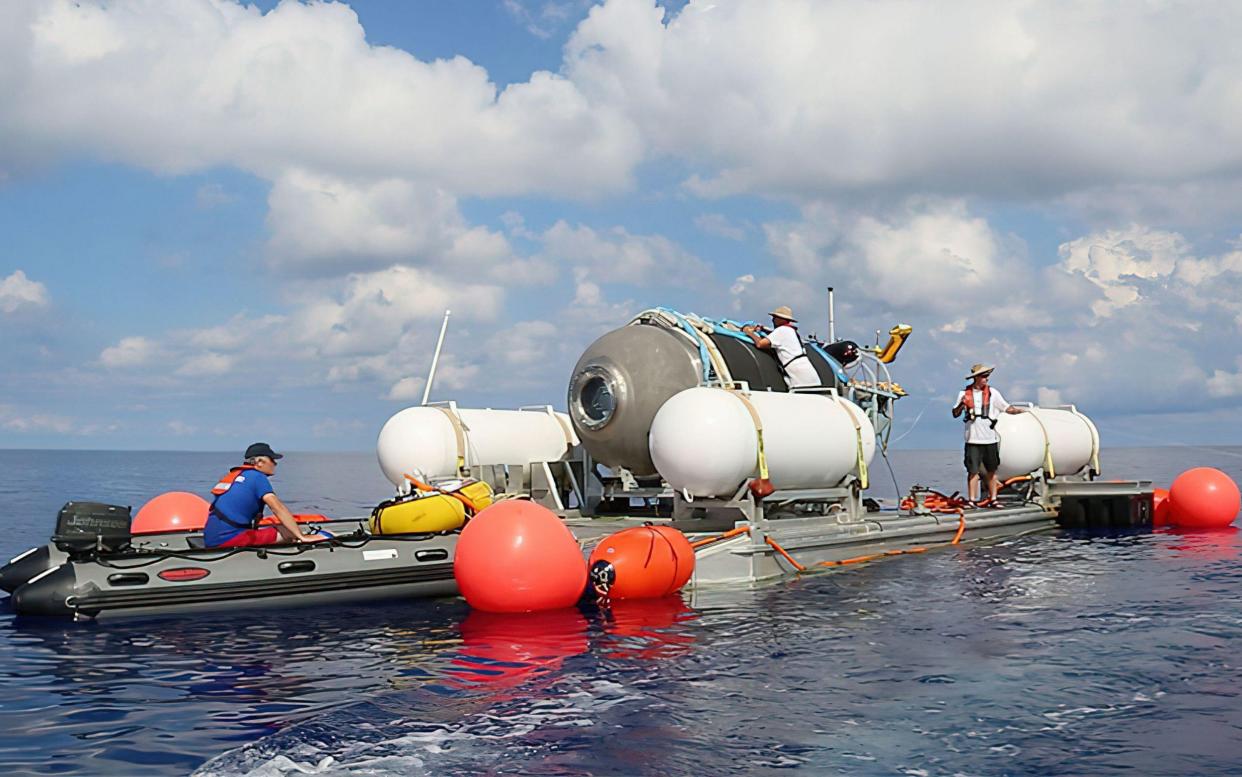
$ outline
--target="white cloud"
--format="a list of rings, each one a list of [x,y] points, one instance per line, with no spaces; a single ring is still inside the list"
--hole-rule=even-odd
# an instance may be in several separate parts
[[[1228,372],[1217,369],[1207,381],[1207,388],[1210,396],[1220,398],[1242,396],[1242,372]]]
[[[735,312],[741,310],[742,306],[742,300],[749,288],[755,281],[755,275],[748,273],[735,278],[729,290],[731,298],[730,308]]]
[[[284,317],[271,314],[252,319],[241,314],[232,317],[227,324],[184,332],[184,339],[195,348],[219,352],[232,352],[242,347],[257,334],[265,338],[283,325]]]
[[[744,240],[746,236],[746,227],[734,223],[722,214],[716,213],[708,213],[697,216],[694,220],[695,225],[702,231],[710,235],[736,241]]]
[[[839,287],[843,301],[863,299],[881,300],[886,307],[906,311],[935,311],[955,319],[965,313],[1010,306],[1005,316],[1029,318],[1034,314],[1023,306],[1025,270],[1008,238],[995,233],[985,219],[971,214],[964,202],[915,199],[882,215],[843,209],[828,202],[811,202],[803,207],[801,221],[765,224],[768,246],[783,271],[805,283]],[[812,299],[809,289],[795,296]]]
[[[322,383],[341,390],[362,385],[380,385],[395,399],[408,399],[413,391],[421,392],[423,374],[429,365],[444,308],[454,309],[452,334],[495,321],[502,307],[503,291],[499,286],[461,282],[405,266],[394,266],[380,271],[350,274],[342,281],[310,281],[290,285],[291,310],[284,315],[234,316],[227,323],[198,329],[174,331],[158,339],[141,336],[126,337],[100,354],[100,365],[109,368],[125,368],[125,378],[141,385],[206,389],[242,384],[258,371],[270,376],[272,387]],[[480,375],[478,365],[447,353],[437,374],[437,388],[458,389],[467,386]]]
[[[1037,389],[1036,396],[1036,402],[1042,406],[1054,406],[1064,404],[1061,394],[1059,390],[1043,386],[1041,386]]]
[[[196,434],[198,430],[196,426],[187,423],[181,420],[172,420],[165,425],[168,432],[176,436],[190,436]]]
[[[268,224],[271,231],[270,250],[281,266],[342,270],[390,265],[395,261],[453,267],[479,268],[509,258],[512,252],[503,236],[480,227],[470,227],[458,210],[456,198],[444,190],[399,179],[355,183],[300,171],[291,171],[278,177],[269,196]]]
[[[750,0],[692,2],[674,16],[642,0],[610,0],[580,25],[567,47],[565,72],[590,100],[616,107],[633,121],[656,151],[707,163],[708,173],[690,180],[692,191],[707,195],[752,191],[820,194],[901,188],[954,194],[968,192],[1041,197],[1099,184],[1166,183],[1223,174],[1234,178],[1242,157],[1242,132],[1233,85],[1242,77],[1242,62],[1232,55],[1232,35],[1242,11],[1230,3],[1197,7],[1194,14],[1169,4],[1054,5],[978,0],[944,6],[910,1],[875,4],[840,1]]]
[[[1125,230],[1111,230],[1065,243],[1060,246],[1061,266],[1066,272],[1081,274],[1104,291],[1104,298],[1093,304],[1093,312],[1099,316],[1106,316],[1117,309],[1137,302],[1140,297],[1139,288],[1132,282],[1167,278],[1176,267],[1179,259],[1187,255],[1190,246],[1181,235],[1134,225]]]
[[[0,405],[0,428],[10,432],[21,433],[53,432],[59,434],[69,434],[80,430],[71,418],[56,414],[34,413],[23,412],[11,406],[5,405]]]
[[[566,339],[560,328],[548,321],[521,321],[505,327],[492,342],[495,355],[508,371],[546,368],[551,356]]]
[[[796,307],[805,332],[819,330],[819,290],[826,285],[837,286],[838,335],[869,343],[868,329],[902,321],[915,325],[915,335],[902,353],[897,370],[915,390],[936,392],[958,380],[958,371],[976,360],[999,363],[998,379],[1009,397],[1051,403],[1074,402],[1088,409],[1137,412],[1183,408],[1188,398],[1223,400],[1239,395],[1234,372],[1224,367],[1239,355],[1236,336],[1242,311],[1242,251],[1202,256],[1185,236],[1140,225],[1090,234],[1064,242],[1056,263],[1035,269],[1021,240],[1001,233],[962,203],[921,198],[881,212],[856,212],[826,203],[808,203],[799,222],[765,224],[769,247],[784,275],[758,277],[739,294],[742,310],[783,301]]]
[[[140,336],[129,336],[121,339],[116,345],[105,348],[101,353],[99,359],[104,366],[110,368],[135,367],[144,365],[150,362],[157,356],[159,349],[156,342],[146,337]]]
[[[22,270],[17,269],[8,276],[0,280],[0,312],[10,314],[22,309],[48,307],[49,299],[46,287],[42,282],[30,280]]]
[[[421,400],[422,393],[426,383],[425,379],[420,377],[404,377],[392,385],[387,395],[387,399],[408,401]]]
[[[58,0],[43,4],[7,3],[0,12],[8,46],[0,48],[0,73],[14,74],[0,83],[6,108],[0,131],[8,156],[92,153],[157,171],[178,173],[229,164],[273,179],[291,169],[314,170],[334,177],[419,180],[462,194],[561,193],[576,196],[625,188],[642,147],[629,122],[606,106],[592,106],[569,80],[545,71],[499,91],[483,69],[461,57],[424,62],[401,50],[369,44],[354,12],[345,4],[283,2],[267,13],[226,0],[190,0],[113,4]]]
[[[270,180],[268,254],[282,275],[281,315],[238,315],[215,327],[127,337],[99,353],[111,379],[210,389],[265,371],[285,385],[321,384],[416,400],[444,307],[455,309],[453,336],[502,348],[451,347],[436,392],[539,380],[562,391],[554,374],[590,338],[642,309],[619,284],[660,290],[679,282],[685,298],[757,317],[776,304],[792,304],[809,331],[824,318],[823,286],[836,285],[841,334],[869,343],[872,328],[907,319],[918,327],[900,365],[919,384],[958,379],[961,367],[980,358],[1001,361],[1006,382],[1029,397],[1134,407],[1238,397],[1235,341],[1242,330],[1242,249],[1219,250],[1177,220],[1237,226],[1242,148],[1236,85],[1242,78],[1231,35],[1242,9],[1226,4],[1185,9],[1161,4],[1049,5],[968,0],[944,8],[903,0],[881,4],[794,0],[693,1],[671,16],[650,0],[608,0],[593,10],[566,46],[564,66],[500,90],[482,68],[460,57],[426,62],[395,48],[372,45],[346,5],[285,3],[268,13],[227,0],[115,3],[54,1],[0,5],[0,173],[67,158],[96,158],[173,174],[225,165]],[[671,238],[629,225],[607,228],[561,220],[541,232],[512,210],[493,228],[471,223],[462,210],[481,197],[550,195],[585,201],[627,192],[642,162],[667,170],[695,170],[677,197],[752,193],[800,215],[762,226],[772,261],[729,268],[733,283],[714,284],[711,266]],[[1034,202],[1085,227],[1050,224],[1061,254],[1028,257],[1025,244],[982,215]],[[0,282],[0,312],[48,305],[47,289],[18,271]],[[513,283],[552,284],[561,273],[569,303],[540,297],[546,312],[504,310]],[[754,236],[754,225],[707,212],[694,220],[700,231],[734,241]],[[556,22],[562,5],[509,2],[528,23]],[[202,208],[225,203],[229,193],[209,183],[194,198]]]
[[[228,192],[219,183],[208,183],[199,187],[195,194],[195,201],[198,208],[207,210],[230,204],[236,201],[236,197]]]
[[[333,418],[328,418],[315,424],[312,428],[312,435],[318,438],[327,438],[337,436],[346,433],[355,433],[365,429],[366,425],[358,420],[344,420]]]
[[[343,290],[327,293],[315,291],[300,298],[289,323],[290,337],[324,356],[369,355],[388,352],[408,332],[413,331],[433,342],[444,309],[453,309],[456,317],[468,320],[490,320],[499,315],[504,292],[499,285],[460,282],[405,266],[394,266],[381,271],[351,274],[345,281]]]
[[[227,355],[209,352],[190,356],[181,367],[176,370],[176,375],[188,377],[218,376],[226,374],[233,370],[235,363],[233,358]]]
[[[1219,256],[1196,257],[1190,243],[1182,234],[1132,224],[1129,228],[1099,232],[1062,244],[1059,249],[1061,258],[1060,269],[1069,274],[1083,277],[1101,290],[1103,296],[1091,305],[1096,316],[1108,317],[1125,307],[1167,299],[1176,299],[1192,310],[1199,311],[1206,305],[1216,305],[1242,313],[1242,300],[1238,300],[1235,292],[1242,291],[1242,251],[1235,250]],[[1198,328],[1195,317],[1178,316],[1178,311],[1169,311],[1183,320],[1183,327]]]
[[[531,34],[542,39],[548,39],[558,30],[591,5],[591,0],[570,0],[559,2],[524,2],[520,0],[503,0],[502,7]]]
[[[482,366],[473,360],[478,358],[478,354],[468,354],[462,358],[452,354],[444,354],[437,368],[431,393],[429,399],[435,401],[452,398],[457,392],[472,388],[482,373]],[[414,402],[421,400],[426,384],[424,376],[406,375],[391,385],[385,398],[389,400]],[[416,369],[415,361],[410,359],[401,359],[392,363],[386,371],[391,381],[391,376]]]
[[[542,257],[568,265],[584,278],[603,283],[615,282],[638,285],[663,284],[678,286],[694,286],[710,278],[711,272],[707,264],[672,241],[660,235],[635,235],[620,226],[601,232],[583,225],[572,227],[564,221],[559,221],[542,234]]]

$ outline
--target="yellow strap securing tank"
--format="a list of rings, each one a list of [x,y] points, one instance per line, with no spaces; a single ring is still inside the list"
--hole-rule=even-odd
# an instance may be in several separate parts
[[[371,534],[383,535],[450,531],[460,528],[466,521],[466,503],[453,494],[459,494],[480,510],[492,504],[493,492],[486,482],[470,481],[446,492],[416,492],[411,495],[383,502],[374,509],[370,521]]]

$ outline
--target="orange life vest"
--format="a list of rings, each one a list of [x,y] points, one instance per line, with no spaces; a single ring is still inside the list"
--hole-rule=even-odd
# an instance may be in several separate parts
[[[257,467],[250,465],[242,465],[240,466],[231,468],[229,472],[224,476],[220,480],[211,490],[212,494],[218,497],[229,490],[238,476],[244,472],[250,470],[257,470]]]
[[[262,517],[262,507],[252,518],[248,524],[241,524],[228,518],[216,509],[216,503],[219,497],[228,491],[239,476],[246,471],[257,470],[257,467],[250,465],[243,465],[232,468],[211,490],[214,497],[209,507],[209,515],[214,514],[225,523],[240,529],[253,529],[257,527]]]
[[[968,424],[979,418],[987,419],[994,429],[998,421],[990,416],[990,386],[984,386],[981,390],[982,398],[981,409],[975,410],[973,396],[975,389],[968,386],[964,391],[963,403],[966,408],[964,421]]]

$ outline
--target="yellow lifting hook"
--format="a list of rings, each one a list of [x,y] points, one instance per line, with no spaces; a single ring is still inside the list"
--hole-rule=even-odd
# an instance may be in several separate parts
[[[880,362],[887,364],[892,362],[903,345],[913,330],[910,325],[902,324],[898,324],[889,331],[890,338],[883,348],[877,348],[877,357]]]

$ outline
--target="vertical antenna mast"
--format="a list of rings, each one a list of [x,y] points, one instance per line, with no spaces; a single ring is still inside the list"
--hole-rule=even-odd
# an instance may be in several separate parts
[[[828,297],[828,340],[830,344],[836,342],[835,331],[834,296],[834,290],[832,286],[827,287]]]
[[[433,356],[421,404],[426,405],[428,401],[437,368],[438,362],[446,332],[451,310],[446,309],[438,339]]]

